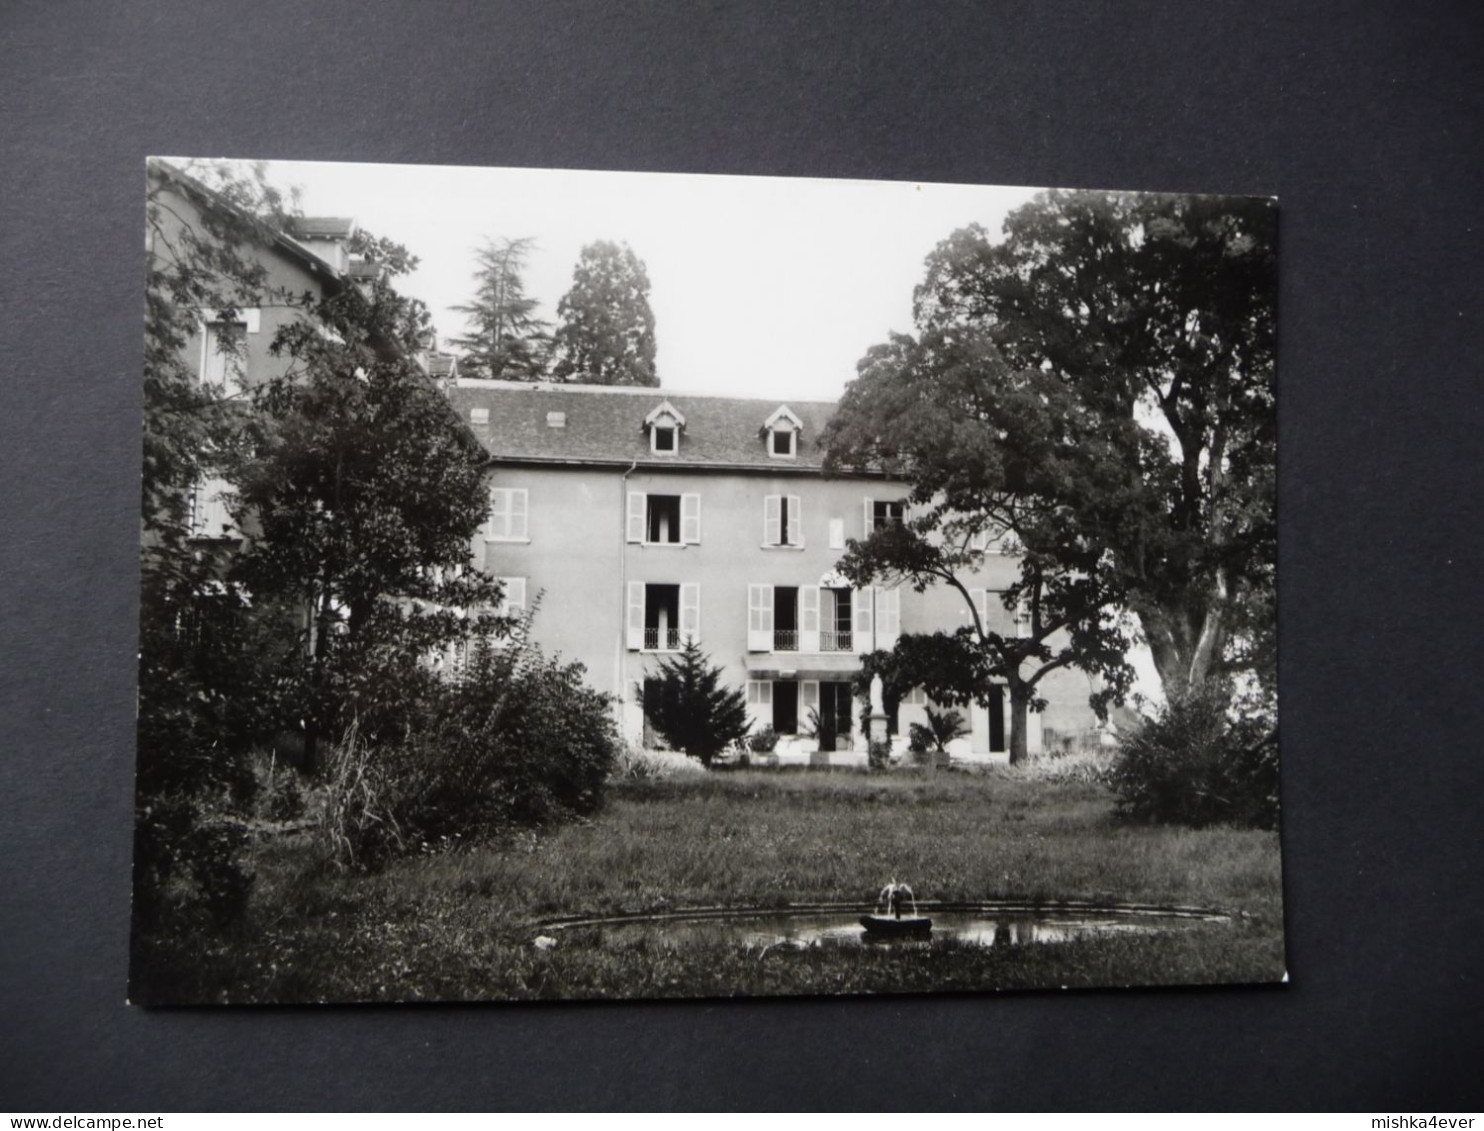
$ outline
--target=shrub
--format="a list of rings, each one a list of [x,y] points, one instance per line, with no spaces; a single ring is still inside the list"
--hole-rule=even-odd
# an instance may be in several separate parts
[[[926,707],[925,712],[928,724],[912,723],[909,728],[909,746],[913,753],[921,758],[931,753],[933,762],[946,764],[948,760],[947,744],[955,739],[968,735],[970,730],[961,713],[955,710],[937,711],[931,707]]]
[[[372,867],[388,856],[429,844],[495,835],[516,826],[537,824],[589,814],[601,804],[603,785],[615,766],[619,745],[607,697],[584,685],[585,668],[546,658],[534,646],[520,642],[505,648],[478,647],[464,681],[435,688],[402,740],[361,741],[354,727],[332,753],[323,828],[334,857],[342,866]]]
[[[709,659],[694,641],[687,639],[680,656],[660,661],[660,670],[643,700],[651,723],[673,748],[683,750],[709,768],[714,758],[748,730],[745,699],[740,691],[720,686],[721,668],[710,666]]]
[[[772,726],[765,726],[759,731],[748,736],[746,740],[747,749],[752,753],[761,754],[770,753],[775,750],[779,740],[779,736]]]
[[[1274,827],[1278,819],[1277,727],[1264,717],[1229,718],[1227,690],[1219,687],[1170,703],[1158,716],[1121,741],[1108,777],[1122,812],[1135,819],[1200,827],[1218,823]]]
[[[704,770],[695,760],[679,752],[664,750],[649,750],[624,744],[618,750],[611,776],[615,779],[646,780],[661,780],[682,776],[703,774]]]
[[[890,763],[891,745],[889,741],[870,741],[867,746],[868,764],[869,769],[873,771],[883,771],[887,769]]]

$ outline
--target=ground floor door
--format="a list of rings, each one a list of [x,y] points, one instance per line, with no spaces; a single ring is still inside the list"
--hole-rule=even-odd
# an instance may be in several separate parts
[[[995,688],[996,693],[990,696],[988,706],[989,752],[1000,753],[1007,751],[1003,688]]]
[[[799,684],[795,681],[774,681],[772,689],[772,725],[775,732],[780,735],[793,735],[797,733],[799,720]]]
[[[825,681],[820,683],[820,734],[820,749],[826,751],[850,748],[850,738],[853,728],[854,697],[850,683]]]

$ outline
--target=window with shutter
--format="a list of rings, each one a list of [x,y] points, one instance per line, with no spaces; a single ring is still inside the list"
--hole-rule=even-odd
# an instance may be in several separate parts
[[[859,654],[870,653],[873,649],[873,611],[875,590],[869,586],[855,591],[854,598],[854,651]]]
[[[772,685],[770,681],[762,680],[747,680],[747,695],[746,712],[751,731],[755,733],[772,724]]]
[[[502,585],[504,590],[503,598],[497,612],[499,616],[523,617],[526,610],[526,577],[501,577],[497,579]]]
[[[626,643],[628,650],[640,650],[644,647],[645,624],[645,596],[646,588],[644,582],[628,582],[627,593]]]
[[[799,651],[806,653],[817,653],[821,646],[820,591],[819,586],[804,586],[799,588],[800,630]]]
[[[679,626],[682,641],[691,640],[699,643],[699,583],[684,583],[680,588]]]
[[[877,617],[875,646],[882,650],[891,650],[895,645],[900,633],[900,588],[876,589]]]
[[[774,600],[773,587],[769,585],[748,585],[748,650],[756,652],[768,652],[773,650],[773,604]]]
[[[687,544],[700,544],[701,538],[700,496],[697,492],[681,495],[681,541]]]
[[[763,545],[768,546],[776,546],[782,543],[782,497],[777,495],[769,495],[764,498],[764,526]]]
[[[632,543],[639,543],[644,541],[646,511],[646,495],[641,492],[629,492],[627,496],[626,529],[626,541]]]
[[[490,492],[491,508],[486,537],[490,541],[528,541],[528,489],[492,488]]]

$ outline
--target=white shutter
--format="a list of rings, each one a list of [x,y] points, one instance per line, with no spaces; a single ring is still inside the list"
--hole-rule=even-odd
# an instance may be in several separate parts
[[[701,540],[700,501],[700,494],[683,494],[681,498],[681,542],[688,544],[699,544]]]
[[[1015,614],[1015,635],[1019,638],[1029,637],[1031,633],[1031,612],[1029,600],[1023,593],[1018,599]]]
[[[699,583],[683,583],[680,588],[679,630],[683,642],[688,639],[699,642]]]
[[[500,579],[504,586],[504,598],[503,602],[505,615],[516,617],[523,617],[526,609],[526,579],[522,577],[508,577]]]
[[[746,711],[750,729],[755,732],[772,725],[773,718],[772,709],[772,685],[770,681],[760,680],[747,680]]]
[[[515,489],[510,492],[510,538],[517,540],[524,540],[528,538],[528,489]]]
[[[853,591],[853,635],[854,651],[859,654],[867,653],[873,650],[872,634],[873,620],[873,608],[872,603],[874,590],[871,586]]]
[[[988,611],[987,591],[982,588],[974,588],[969,591],[974,610],[978,615],[981,631],[986,632],[990,630]]]
[[[804,546],[804,540],[802,529],[802,513],[800,496],[790,495],[787,499],[789,521],[788,526],[788,544],[792,546]]]
[[[864,498],[863,517],[863,531],[862,538],[865,539],[870,537],[873,531],[873,499],[869,497]]]
[[[627,620],[626,641],[628,650],[638,650],[643,648],[645,620],[645,582],[632,582],[628,582],[627,604]]]
[[[748,585],[748,651],[767,652],[773,650],[773,612],[774,592],[772,585]]]
[[[845,549],[844,523],[842,518],[831,518],[829,522],[829,549]]]
[[[781,496],[775,495],[765,496],[764,521],[764,531],[763,544],[771,546],[781,544]]]
[[[877,646],[883,650],[893,649],[900,633],[900,588],[878,589],[877,594],[878,603]]]
[[[805,680],[800,682],[799,722],[802,729],[810,723],[809,712],[813,708],[817,713],[819,706],[819,680]]]
[[[490,488],[490,515],[487,525],[487,538],[494,539],[504,538],[508,536],[509,524],[510,492],[501,488]]]
[[[804,586],[799,588],[800,619],[801,635],[799,650],[804,653],[817,653],[820,649],[820,591],[818,586]]]
[[[630,543],[638,543],[644,541],[646,498],[645,494],[640,492],[629,492],[627,496],[626,535],[626,541]]]

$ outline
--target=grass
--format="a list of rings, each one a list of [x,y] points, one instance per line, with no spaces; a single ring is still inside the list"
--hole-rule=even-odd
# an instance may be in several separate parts
[[[305,840],[282,839],[259,850],[257,885],[247,920],[225,937],[142,940],[136,954],[136,998],[150,1003],[441,1000],[567,997],[700,996],[1272,981],[1283,975],[1281,886],[1277,834],[1252,830],[1140,827],[1118,821],[1106,790],[1091,783],[1043,783],[1007,773],[743,771],[615,784],[605,811],[595,821],[517,837],[502,845],[408,857],[372,875],[335,873]],[[921,898],[974,901],[1008,896],[1202,905],[1239,913],[1236,922],[1197,930],[1010,948],[935,945],[927,951],[755,950],[715,943],[674,948],[647,934],[604,941],[593,928],[563,932],[550,951],[532,945],[544,921],[567,916],[699,906],[869,899],[892,876],[910,882]]]

